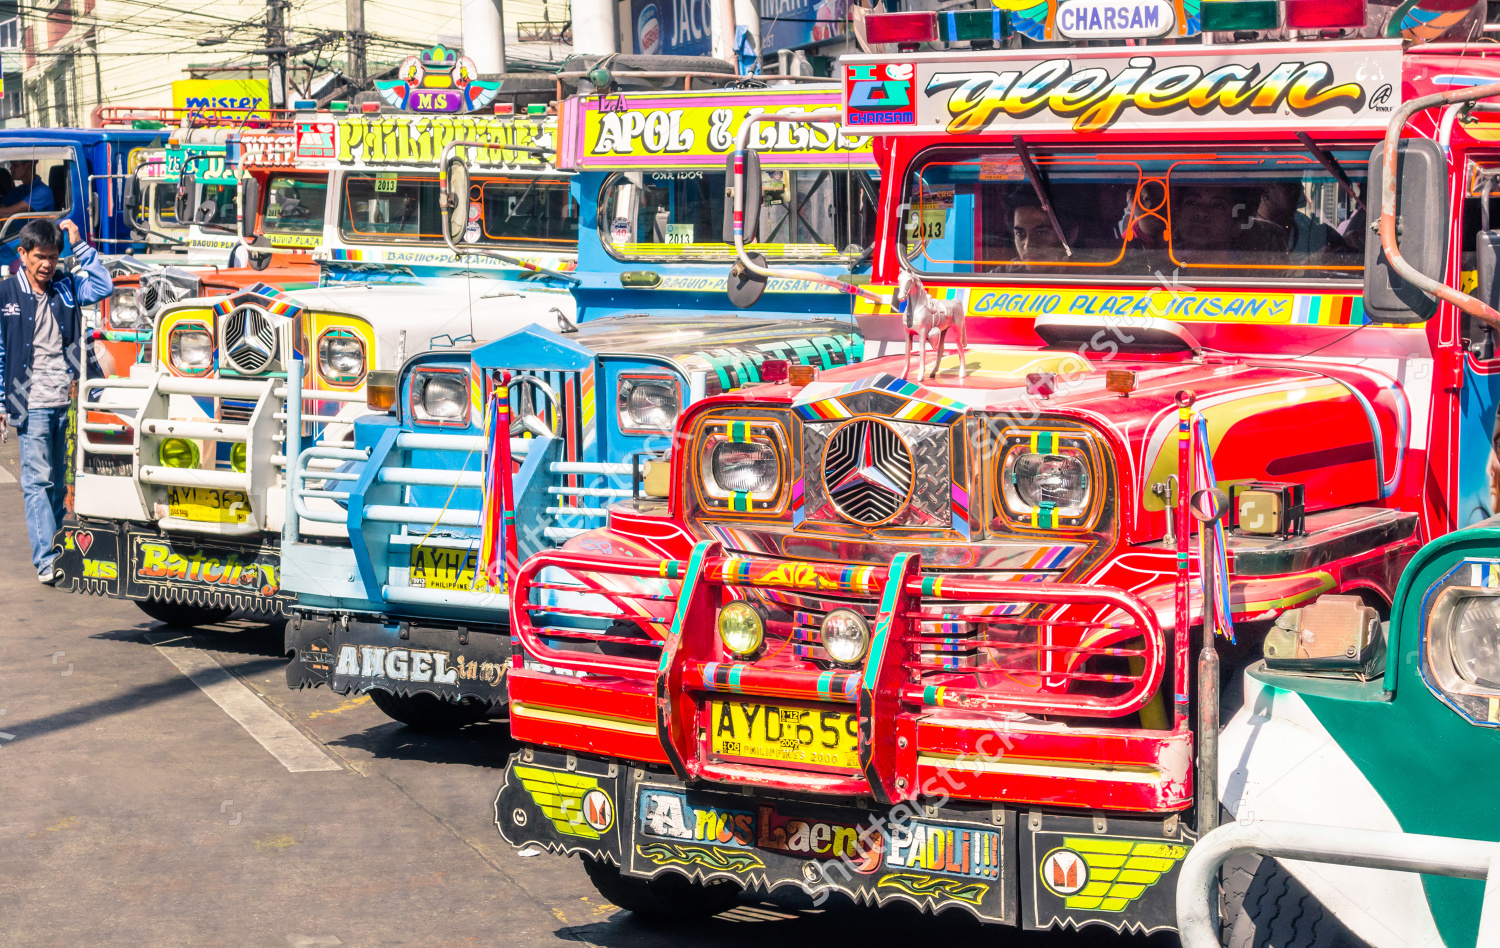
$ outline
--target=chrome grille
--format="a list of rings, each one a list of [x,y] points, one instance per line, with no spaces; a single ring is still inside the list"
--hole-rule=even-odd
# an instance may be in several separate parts
[[[219,402],[218,421],[239,424],[248,424],[256,406],[255,402],[221,399]]]
[[[907,505],[916,479],[911,450],[894,428],[880,421],[869,419],[857,419],[841,427],[830,439],[824,460],[823,484],[837,512],[852,522],[873,525],[883,523],[895,517]]]
[[[235,369],[247,374],[257,374],[266,370],[274,359],[277,349],[276,330],[268,315],[256,307],[242,306],[231,312],[224,320],[222,334],[223,352]]]
[[[161,294],[158,284],[154,281],[143,281],[141,286],[140,303],[142,310],[149,315],[153,316],[160,302]]]

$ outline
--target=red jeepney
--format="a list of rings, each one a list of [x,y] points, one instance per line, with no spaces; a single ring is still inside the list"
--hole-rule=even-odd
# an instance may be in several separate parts
[[[1336,679],[1363,680],[1381,661],[1378,629],[1404,565],[1425,540],[1492,515],[1500,495],[1494,437],[1498,372],[1492,304],[1497,233],[1485,206],[1500,163],[1500,124],[1464,90],[1500,80],[1500,59],[1465,43],[1411,45],[1474,22],[1474,14],[1423,19],[1402,38],[1407,10],[1342,3],[1108,3],[1116,34],[1093,32],[1092,4],[1061,0],[1041,24],[1002,10],[870,16],[869,40],[899,51],[843,58],[846,132],[875,135],[883,209],[872,286],[858,288],[863,331],[897,348],[947,323],[947,346],[921,363],[899,355],[761,384],[694,403],[677,421],[669,500],[630,499],[610,509],[605,525],[525,562],[512,587],[511,731],[519,744],[495,803],[498,829],[512,844],[580,855],[604,896],[637,912],[686,915],[722,911],[742,889],[842,893],[866,905],[896,900],[1030,929],[1101,924],[1122,930],[1174,928],[1175,875],[1193,842],[1216,823],[1237,762],[1216,760],[1221,684],[1232,709],[1240,672],[1265,656]],[[1265,925],[1282,894],[1253,899],[1226,890],[1225,925]],[[1115,10],[1150,6],[1168,27],[1119,43],[1137,20]],[[1032,28],[1073,48],[992,48]],[[1313,614],[1336,626],[1337,653],[1310,646]],[[1316,8],[1347,17],[1356,5],[1359,27],[1315,22]],[[1199,18],[1242,26],[1199,36]]]

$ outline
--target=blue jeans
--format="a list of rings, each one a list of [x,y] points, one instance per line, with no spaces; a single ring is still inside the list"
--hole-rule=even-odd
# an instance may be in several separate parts
[[[69,406],[30,408],[19,439],[21,470],[20,481],[34,567],[41,573],[50,568],[55,556],[52,550],[53,538],[65,514],[67,455],[67,427]]]

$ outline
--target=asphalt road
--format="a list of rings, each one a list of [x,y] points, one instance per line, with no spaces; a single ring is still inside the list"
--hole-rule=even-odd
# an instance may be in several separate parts
[[[495,833],[491,807],[504,760],[514,748],[503,721],[485,722],[450,736],[419,735],[388,719],[365,698],[285,688],[279,624],[242,618],[186,633],[154,624],[130,603],[57,591],[38,584],[30,567],[13,439],[0,447],[0,684],[0,946],[235,946],[552,946],[562,941],[610,948],[779,945],[830,948],[898,944],[1058,946],[1176,945],[1175,937],[1121,937],[1099,930],[1036,935],[979,926],[964,915],[923,916],[914,911],[745,897],[739,906],[709,921],[681,927],[649,927],[596,896],[577,860],[544,855],[524,859]]]

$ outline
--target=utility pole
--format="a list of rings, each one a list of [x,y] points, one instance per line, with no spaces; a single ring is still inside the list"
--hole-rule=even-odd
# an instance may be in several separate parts
[[[463,51],[474,63],[480,74],[493,74],[504,73],[506,69],[503,4],[503,0],[463,0],[461,7]]]
[[[362,90],[365,86],[367,73],[366,58],[366,38],[363,0],[346,0],[346,22],[348,49],[346,72],[346,79],[351,88]]]
[[[269,94],[272,108],[283,109],[287,107],[286,89],[288,57],[286,43],[284,12],[289,5],[288,0],[267,0],[267,42]]]

